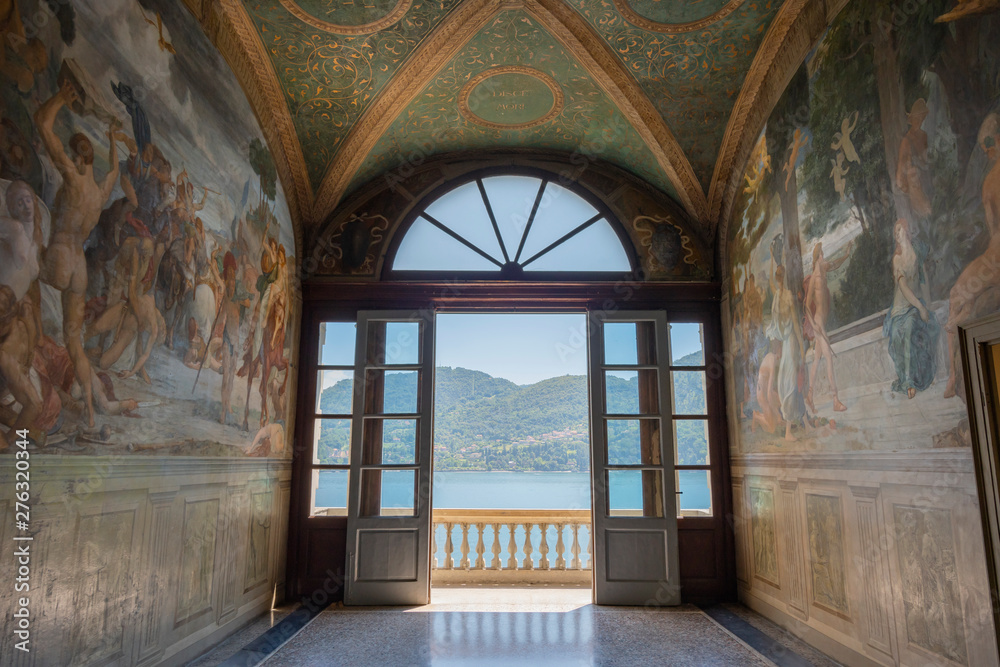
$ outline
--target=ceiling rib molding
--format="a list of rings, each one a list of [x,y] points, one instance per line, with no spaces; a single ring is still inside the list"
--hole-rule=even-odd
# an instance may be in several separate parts
[[[412,0],[398,0],[395,6],[383,17],[370,23],[359,25],[341,25],[319,19],[301,8],[295,0],[279,0],[280,4],[290,13],[303,22],[326,32],[344,35],[355,35],[372,33],[387,28],[400,20],[409,10],[412,5]]]
[[[697,20],[684,23],[662,23],[648,19],[638,14],[630,5],[628,0],[614,0],[614,4],[618,11],[631,23],[648,31],[675,34],[693,31],[705,28],[725,18],[741,6],[746,0],[731,0],[723,7],[707,17]]]
[[[205,20],[216,24],[208,32],[215,44],[232,68],[249,101],[270,149],[275,158],[275,165],[289,204],[293,220],[299,228],[296,235],[301,237],[302,229],[311,225],[313,193],[309,181],[303,153],[276,72],[259,35],[240,0],[221,0]]]
[[[682,204],[690,216],[703,224],[707,222],[707,199],[687,156],[649,98],[604,40],[577,12],[561,0],[525,0],[525,9],[538,20],[583,66],[631,123],[653,153],[659,164],[676,188]]]
[[[491,0],[468,0],[461,3],[437,26],[425,37],[379,95],[351,128],[329,166],[317,192],[311,218],[320,223],[331,214],[345,194],[355,174],[376,144],[397,117],[441,68],[462,49],[472,36],[486,25],[499,12],[521,4]]]
[[[719,270],[724,271],[726,256],[726,239],[733,207],[750,154],[769,115],[803,60],[830,22],[849,0],[786,0],[773,21],[748,73],[730,118],[716,164],[709,192],[709,217],[716,243]]]

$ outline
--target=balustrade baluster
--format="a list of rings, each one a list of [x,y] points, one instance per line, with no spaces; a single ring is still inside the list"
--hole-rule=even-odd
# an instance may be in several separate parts
[[[454,523],[446,523],[446,537],[443,569],[450,570],[454,568],[452,531]]]
[[[508,524],[509,532],[509,538],[508,549],[509,557],[507,563],[507,569],[515,570],[518,569],[518,565],[516,557],[517,547],[515,534],[516,528],[516,524]]]
[[[441,524],[435,524],[432,520],[431,529],[431,569],[433,570],[438,569],[437,551],[436,527]]]
[[[572,526],[573,542],[571,548],[572,557],[570,567],[571,570],[580,570],[582,566],[580,557],[579,557],[581,548],[579,542],[579,532],[580,524],[574,522]]]
[[[490,567],[493,570],[501,570],[500,555],[501,551],[500,542],[500,528],[501,524],[497,523],[493,523],[492,526],[494,534],[493,542],[491,551],[493,556]]]
[[[534,525],[533,523],[526,523],[523,525],[525,529],[525,539],[523,549],[524,554],[525,554],[523,562],[522,569],[527,570],[533,570],[534,568],[532,557],[533,550],[531,542],[531,531]]]
[[[484,555],[485,551],[484,536],[485,523],[477,523],[476,525],[478,532],[478,536],[476,550],[477,558],[474,565],[474,569],[479,570],[485,570],[485,564]]]
[[[470,547],[468,539],[468,532],[470,525],[468,522],[461,522],[462,532],[461,557],[460,568],[466,570],[470,569],[470,565],[471,565],[469,557]]]
[[[593,532],[592,527],[588,532],[588,540],[587,553],[588,559],[586,567],[584,569],[590,570],[593,569]]]
[[[539,548],[540,558],[539,569],[544,570],[549,570],[549,562],[548,558],[549,548],[547,540],[547,531],[549,524],[545,523],[540,523],[541,541]]]
[[[556,524],[557,532],[557,542],[556,547],[557,555],[555,563],[555,570],[566,570],[566,563],[564,557],[565,548],[563,538],[563,532],[565,524]]]

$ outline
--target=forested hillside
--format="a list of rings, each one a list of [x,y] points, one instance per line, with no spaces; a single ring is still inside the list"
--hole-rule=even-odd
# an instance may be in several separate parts
[[[523,386],[479,372],[462,368],[440,367],[436,369],[435,441],[435,470],[588,471],[589,467],[588,389],[586,376],[560,376]],[[383,456],[386,463],[412,461],[415,430],[413,420],[386,420],[383,435]],[[399,373],[386,375],[385,413],[411,413],[415,411],[416,373]],[[350,437],[348,423],[327,421],[321,431],[319,455],[322,460],[346,463]],[[636,456],[637,421],[620,421],[608,433],[611,459],[630,463]],[[679,374],[676,382],[675,413],[694,414],[703,412],[704,392],[694,374]],[[678,435],[684,443],[680,463],[704,463],[707,446],[702,421],[681,422]],[[638,378],[610,376],[607,381],[609,407],[636,405],[638,390]],[[323,411],[331,411],[331,406],[348,404],[353,381],[343,380],[323,391],[320,403]],[[700,358],[690,355],[683,363],[700,363]]]

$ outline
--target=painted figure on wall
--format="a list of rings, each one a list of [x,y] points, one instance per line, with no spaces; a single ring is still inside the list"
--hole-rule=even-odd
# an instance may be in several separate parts
[[[731,298],[732,344],[742,448],[748,451],[784,451],[822,446],[826,450],[905,449],[970,445],[965,405],[951,397],[963,397],[957,330],[962,323],[1000,310],[1000,45],[991,37],[1000,31],[1000,6],[980,6],[973,12],[958,11],[953,0],[927,0],[900,22],[896,2],[849,2],[799,69],[774,108],[747,164],[727,242],[731,285],[744,287]],[[775,271],[781,265],[785,284],[773,280],[774,297],[764,303],[762,327],[768,339],[782,341],[780,358],[762,341],[752,342],[746,307],[746,276]],[[905,437],[875,426],[904,415],[916,428]],[[753,385],[772,380],[781,405],[776,423],[770,387]],[[784,165],[779,176],[761,167],[775,159]],[[792,313],[796,313],[802,336],[795,335]]]
[[[774,269],[771,281],[771,287],[773,294],[771,318],[767,331],[767,337],[781,343],[782,354],[777,364],[775,382],[780,403],[780,411],[785,424],[785,439],[790,441],[795,439],[792,433],[792,426],[801,424],[805,414],[799,379],[803,348],[803,338],[800,325],[795,311],[794,296],[786,285],[784,265],[777,265]]]
[[[64,342],[83,390],[87,421],[90,427],[94,426],[93,400],[89,381],[90,363],[83,349],[82,335],[88,278],[83,245],[94,227],[118,177],[118,165],[114,133],[118,124],[114,119],[108,129],[110,170],[100,182],[96,181],[93,168],[95,150],[89,139],[81,133],[74,134],[69,141],[72,158],[65,152],[62,142],[53,131],[56,114],[64,106],[71,106],[81,98],[69,80],[64,80],[59,91],[39,108],[35,115],[35,121],[45,150],[63,178],[63,183],[56,195],[53,211],[53,225],[52,236],[46,249],[42,280],[62,293]]]
[[[813,272],[806,280],[804,288],[805,294],[805,337],[812,341],[815,354],[810,374],[809,387],[805,400],[807,406],[815,413],[814,390],[817,372],[824,360],[828,380],[833,396],[834,410],[840,412],[848,408],[839,400],[833,365],[834,354],[827,330],[827,322],[830,314],[831,296],[828,284],[828,273],[839,269],[849,257],[852,248],[850,244],[841,258],[831,261],[824,257],[822,243],[816,243],[813,252]]]
[[[285,455],[286,391],[292,373],[289,328],[294,264],[290,221],[271,158],[240,89],[220,56],[205,41],[197,22],[183,6],[163,0],[110,0],[76,7],[37,29],[37,36],[0,45],[0,295],[0,450],[9,448],[12,430],[27,428],[32,447],[66,453],[153,452],[192,455]],[[43,11],[38,0],[0,4],[0,22],[24,39],[21,12]],[[236,386],[241,358],[249,387]],[[256,182],[259,199],[249,202]],[[100,45],[83,36],[102,36]]]
[[[893,360],[898,378],[892,385],[893,391],[905,392],[911,400],[918,391],[924,391],[933,381],[936,369],[937,321],[933,320],[926,305],[929,301],[927,283],[924,275],[923,262],[911,243],[909,226],[905,219],[900,219],[895,226],[896,249],[892,261],[892,270],[896,287],[891,308],[885,319],[883,334],[889,341],[889,354]]]
[[[909,127],[900,144],[897,166],[896,180],[898,189],[906,195],[913,215],[922,219],[928,218],[932,212],[931,196],[933,184],[928,161],[928,134],[921,128],[930,113],[925,99],[921,98],[915,102],[907,116]]]
[[[1000,270],[1000,115],[993,113],[986,118],[979,133],[978,143],[990,161],[991,167],[982,184],[982,198],[985,215],[985,226],[989,233],[989,242],[985,252],[970,263],[958,278],[950,292],[950,310],[946,327],[948,342],[949,373],[944,398],[956,396],[957,368],[958,363],[957,328],[958,324],[971,318],[976,311],[988,310],[989,305],[998,306],[1000,302],[977,308],[977,301],[988,292],[994,292],[999,281],[998,274]]]

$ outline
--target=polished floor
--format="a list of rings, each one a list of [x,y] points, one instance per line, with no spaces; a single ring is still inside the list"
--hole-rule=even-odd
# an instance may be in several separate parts
[[[321,613],[287,643],[262,662],[269,667],[290,666],[374,665],[380,667],[420,665],[735,665],[776,665],[697,607],[657,608],[596,607],[590,603],[590,589],[546,589],[434,588],[431,605],[407,608],[346,608],[338,604]],[[789,663],[779,659],[776,664],[833,664],[818,658]]]

